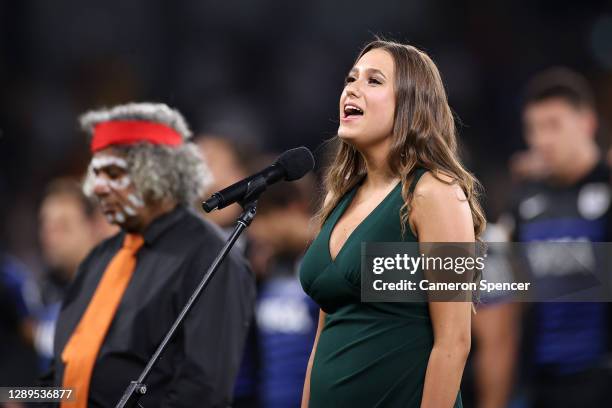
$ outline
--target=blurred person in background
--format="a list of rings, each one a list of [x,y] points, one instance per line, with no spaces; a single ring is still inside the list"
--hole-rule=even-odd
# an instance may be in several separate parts
[[[313,237],[312,218],[315,193],[314,180],[307,176],[298,181],[277,183],[268,188],[258,201],[258,213],[248,232],[252,242],[251,251],[268,254],[261,262],[258,279],[259,287],[256,310],[260,363],[258,387],[261,407],[272,408],[300,407],[304,378],[318,322],[318,307],[304,292],[299,282],[297,274],[303,253]]]
[[[318,327],[305,379],[302,406],[315,408],[333,406],[369,407],[378,406],[427,407],[462,407],[460,384],[470,347],[472,306],[471,302],[383,302],[367,303],[361,301],[361,242],[474,242],[483,231],[486,223],[478,201],[477,181],[464,168],[458,156],[455,122],[438,69],[429,56],[411,45],[375,40],[362,50],[348,74],[339,104],[338,148],[325,178],[326,197],[318,216],[320,231],[306,252],[300,270],[301,286],[321,307]]]
[[[596,143],[597,118],[594,99],[588,83],[581,75],[564,68],[552,68],[534,77],[526,87],[523,114],[525,137],[529,150],[521,155],[530,163],[517,173],[523,182],[517,193],[516,202],[506,223],[513,229],[513,240],[521,242],[538,241],[575,241],[608,242],[612,240],[610,171]],[[534,303],[526,312],[523,340],[525,353],[524,358],[530,378],[522,378],[529,386],[531,405],[540,408],[557,407],[596,407],[609,405],[611,376],[605,365],[610,349],[609,305],[595,302],[554,303]],[[565,270],[537,270],[538,279],[546,280],[548,286],[559,285],[581,271]]]
[[[533,149],[529,149],[523,151],[517,152],[513,154],[509,162],[510,172],[513,182],[518,183],[526,181],[529,182],[542,181],[546,179],[548,171],[547,164],[540,151]]]
[[[12,256],[0,251],[0,386],[25,386],[33,384],[38,372],[39,362],[33,346],[36,323],[36,312],[39,306],[39,297],[33,274],[24,265]]]
[[[46,367],[53,354],[53,341],[56,321],[64,295],[77,270],[78,266],[96,244],[118,232],[118,228],[108,223],[94,201],[86,196],[79,181],[69,178],[60,178],[51,181],[48,185],[41,203],[39,214],[40,227],[39,232],[42,254],[46,269],[40,283],[42,308],[38,313],[34,339],[34,343],[38,352],[44,358]]]
[[[47,384],[75,389],[77,401],[61,405],[75,408],[112,406],[119,400],[130,381],[137,378],[224,243],[220,230],[189,210],[192,204],[202,194],[209,175],[200,153],[190,141],[191,133],[181,113],[162,104],[140,103],[123,105],[87,113],[81,117],[81,125],[90,137],[92,156],[84,186],[86,194],[95,195],[107,220],[121,228],[120,232],[94,248],[81,264],[63,302],[54,340],[54,366]],[[144,406],[209,407],[231,405],[233,387],[254,305],[254,285],[252,276],[241,256],[235,251],[230,253],[184,322],[147,379],[148,390],[141,400]]]
[[[484,292],[479,295],[478,309],[472,320],[472,349],[468,361],[462,387],[465,406],[479,408],[499,408],[508,407],[516,401],[520,401],[520,396],[517,392],[515,379],[516,373],[518,349],[520,337],[520,306],[507,294],[492,294]],[[489,281],[498,282],[510,282],[514,279],[511,258],[511,249],[503,244],[509,242],[510,238],[506,229],[497,223],[488,222],[482,237],[483,241],[496,244],[487,247],[487,261],[481,275]]]
[[[212,175],[212,180],[203,196],[206,198],[213,193],[222,189],[248,176],[249,162],[250,160],[240,147],[233,142],[220,136],[210,135],[198,135],[194,141],[201,151],[203,156]],[[242,210],[239,204],[235,203],[220,210],[216,210],[205,214],[207,218],[224,229],[233,230],[234,225]],[[259,155],[255,152],[250,152],[251,160]],[[197,203],[199,208],[201,203]]]
[[[221,136],[202,134],[195,137],[194,143],[198,146],[210,172],[212,181],[208,186],[204,194],[195,204],[196,208],[207,219],[219,226],[227,238],[231,234],[242,211],[241,207],[237,202],[222,209],[206,213],[201,210],[201,203],[212,194],[248,176],[249,172],[249,163],[259,157],[256,152],[251,151],[249,156],[234,142]],[[251,408],[259,406],[259,402],[257,386],[257,376],[259,361],[257,341],[257,332],[255,318],[254,316],[247,336],[242,360],[236,380],[234,392],[234,408]],[[235,244],[235,248],[246,256],[251,243],[247,234],[242,234]],[[257,280],[259,275],[251,263]]]

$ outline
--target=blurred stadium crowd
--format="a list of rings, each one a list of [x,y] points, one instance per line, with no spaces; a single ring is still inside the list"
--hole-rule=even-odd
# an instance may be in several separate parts
[[[582,142],[557,136],[580,123],[570,114],[558,113],[558,127],[549,131],[553,139],[525,142],[532,133],[524,109],[525,86],[533,75],[551,66],[566,66],[583,75],[593,92],[585,106],[593,112],[592,134],[602,166],[606,164],[612,111],[612,11],[604,1],[432,2],[423,0],[411,2],[299,2],[285,8],[276,2],[150,1],[0,1],[0,307],[0,386],[33,384],[49,362],[54,323],[64,291],[81,260],[95,244],[116,232],[81,191],[80,181],[89,160],[86,139],[77,129],[76,116],[88,109],[131,101],[158,100],[178,108],[188,119],[215,181],[210,194],[267,165],[281,150],[303,144],[314,150],[319,164],[325,162],[326,142],[337,128],[337,102],[345,76],[359,47],[377,33],[425,48],[442,71],[451,104],[461,122],[459,131],[466,163],[484,185],[489,223],[488,240],[530,240],[516,231],[517,217],[513,192],[572,161]],[[320,200],[319,172],[296,183],[277,184],[261,197],[257,218],[240,244],[258,279],[257,309],[235,390],[236,407],[299,407],[305,370],[317,324],[318,308],[303,292],[296,276],[300,258],[312,236],[310,220]],[[535,388],[554,395],[566,386],[533,369],[538,354],[525,353],[539,329],[527,307],[501,302],[481,307],[475,317],[472,353],[462,386],[466,407],[531,407]],[[588,342],[589,349],[603,348],[594,355],[598,369],[609,368],[612,320],[609,313],[596,332],[576,330],[568,345]],[[241,210],[235,205],[209,215],[210,220],[229,230]],[[610,381],[609,373],[576,378],[577,370],[567,375],[566,383]],[[561,164],[539,157],[550,145],[556,146]],[[592,239],[611,242],[607,234]],[[602,341],[596,345],[591,341],[594,335]]]

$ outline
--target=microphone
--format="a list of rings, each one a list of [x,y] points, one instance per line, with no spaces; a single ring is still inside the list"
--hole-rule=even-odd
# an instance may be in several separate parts
[[[233,184],[226,188],[213,194],[212,196],[202,203],[202,207],[207,213],[217,209],[221,209],[226,207],[235,202],[239,202],[246,198],[257,196],[264,191],[266,187],[282,180],[293,181],[301,178],[307,173],[313,169],[315,164],[314,157],[308,148],[302,146],[297,148],[291,149],[285,152],[278,157],[273,164],[259,172]]]

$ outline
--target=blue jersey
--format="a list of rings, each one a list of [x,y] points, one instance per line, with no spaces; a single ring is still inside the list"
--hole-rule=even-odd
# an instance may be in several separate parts
[[[601,162],[583,179],[571,186],[560,187],[547,184],[535,184],[523,186],[514,213],[515,223],[515,240],[520,242],[541,241],[559,241],[606,242],[611,240],[611,203],[610,170]],[[567,374],[591,368],[601,363],[607,350],[608,334],[607,320],[609,305],[602,303],[568,303],[558,302],[534,304],[531,326],[526,334],[531,340],[532,363],[535,367],[556,374]],[[564,271],[557,270],[552,274],[540,273],[537,279],[542,279],[548,287],[562,286],[565,279],[571,279],[575,271],[570,270]]]
[[[33,320],[33,315],[38,303],[38,293],[28,270],[20,263],[13,258],[0,253],[0,385],[28,385],[34,383],[38,369],[37,364],[37,357],[32,348],[25,340],[21,334],[22,324],[27,320]]]
[[[3,296],[2,296],[4,316],[9,320],[15,322],[19,322],[32,315],[32,310],[28,301],[29,283],[29,274],[25,268],[20,263],[9,257],[4,256],[0,258],[0,284],[2,288]]]
[[[304,293],[296,276],[293,274],[271,277],[263,283],[260,289],[256,312],[261,361],[260,394],[262,405],[268,408],[300,407],[301,398],[308,360],[311,352],[318,322],[318,306]]]

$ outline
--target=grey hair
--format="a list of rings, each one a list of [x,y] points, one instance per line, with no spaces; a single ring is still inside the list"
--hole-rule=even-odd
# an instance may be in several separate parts
[[[117,153],[127,160],[127,170],[137,191],[147,204],[159,202],[165,199],[170,199],[178,203],[188,206],[192,205],[201,198],[212,182],[212,176],[197,146],[191,142],[172,147],[143,143],[127,146],[113,146]],[[83,185],[83,189],[86,195],[91,196],[93,192],[93,170],[90,165]]]
[[[192,205],[201,198],[212,182],[212,175],[197,146],[187,141],[192,134],[184,118],[178,111],[160,103],[130,103],[111,108],[87,112],[79,118],[81,126],[91,137],[95,126],[100,123],[115,120],[144,120],[164,124],[178,132],[186,142],[178,146],[155,145],[145,142],[129,145],[118,145],[112,146],[127,162],[128,172],[137,191],[147,204],[153,203],[168,199],[187,206]],[[90,165],[83,184],[83,190],[87,196],[92,196],[94,173]]]
[[[90,111],[80,116],[79,120],[81,128],[91,137],[95,126],[101,123],[116,120],[143,120],[167,125],[180,134],[185,141],[191,138],[192,134],[183,116],[176,110],[162,103],[130,103],[110,108]]]

